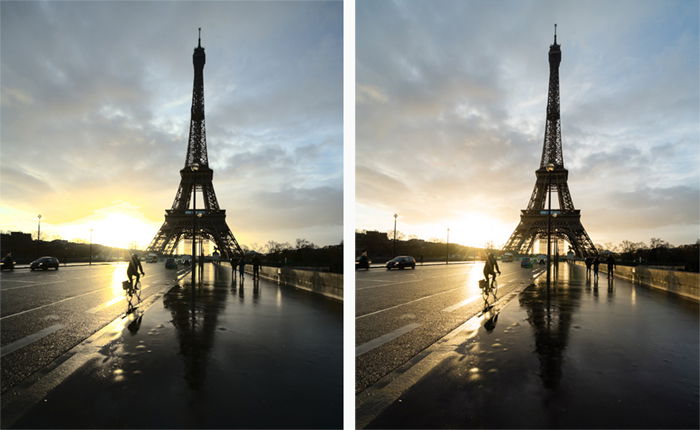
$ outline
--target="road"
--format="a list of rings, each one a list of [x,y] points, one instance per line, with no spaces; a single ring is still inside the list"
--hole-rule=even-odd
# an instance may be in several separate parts
[[[33,373],[44,367],[126,311],[125,294],[121,284],[126,278],[127,262],[104,265],[62,267],[57,271],[26,271],[4,272],[0,275],[0,299],[1,385],[3,393]],[[144,264],[146,276],[142,278],[142,300],[175,283],[178,274],[185,270],[166,270],[163,264]]]
[[[28,407],[21,392],[6,404],[7,395],[3,396],[2,416],[4,427],[23,428],[342,428],[343,404],[342,303],[305,291],[262,280],[256,284],[248,274],[243,283],[232,278],[229,264],[204,264],[202,280],[193,291],[188,275],[142,306],[143,315],[115,333],[96,334],[77,348],[93,351],[73,372],[63,372],[63,363],[28,390],[36,400]],[[52,389],[37,395],[54,373],[60,379]]]
[[[483,303],[477,281],[483,278],[483,262],[466,264],[417,266],[415,270],[394,270],[374,269],[356,272],[356,393],[360,392],[444,336],[456,327],[483,309]],[[499,264],[503,275],[498,277],[499,296],[503,296],[517,287],[530,284],[533,278],[543,268],[524,269],[516,262]]]
[[[375,395],[383,404],[379,407],[365,403],[358,415],[358,428],[699,428],[699,303],[666,292],[637,285],[623,279],[608,279],[603,275],[597,280],[586,277],[584,268],[561,262],[549,289],[543,275],[537,282],[480,317],[476,317],[426,352],[430,366],[416,373],[413,368],[397,376],[393,383],[402,388],[393,392],[394,397]]]

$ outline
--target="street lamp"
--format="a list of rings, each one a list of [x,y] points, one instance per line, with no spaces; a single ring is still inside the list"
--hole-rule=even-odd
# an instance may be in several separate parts
[[[449,234],[450,230],[451,229],[447,228],[447,232],[446,251],[446,265],[450,264],[449,263]]]
[[[90,228],[90,250],[89,265],[93,264],[92,263],[92,238],[93,230],[94,229]]]
[[[40,214],[38,214],[38,229],[36,247],[36,253],[38,258],[40,255],[40,248],[39,250],[40,244],[40,222],[42,215]]]
[[[192,225],[192,256],[191,260],[192,280],[192,296],[194,304],[195,269],[196,235],[196,184],[195,175],[199,168],[199,163],[195,163],[191,165],[192,174],[192,208],[193,212]]]
[[[395,219],[394,224],[394,228],[393,247],[393,256],[396,257],[396,226],[398,214],[394,214],[394,219]]]
[[[548,202],[547,225],[547,277],[546,279],[548,289],[551,281],[550,268],[551,241],[551,174],[555,168],[554,164],[550,163],[546,165],[546,170],[548,173]]]

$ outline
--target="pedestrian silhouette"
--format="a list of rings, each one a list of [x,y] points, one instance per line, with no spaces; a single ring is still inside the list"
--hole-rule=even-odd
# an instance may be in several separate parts
[[[245,264],[245,260],[242,258],[241,258],[238,263],[239,269],[239,273],[242,281],[244,277]]]
[[[598,256],[596,256],[593,261],[592,263],[593,265],[594,279],[596,283],[597,283],[599,275],[599,270],[600,260]]]
[[[259,273],[261,264],[260,261],[259,257],[256,255],[253,260],[253,277],[254,281],[259,279]]]
[[[607,264],[608,278],[612,278],[614,275],[615,261],[613,256],[609,255],[606,261]]]
[[[586,277],[589,278],[590,278],[591,270],[592,263],[593,261],[592,257],[589,256],[585,258],[586,273]]]

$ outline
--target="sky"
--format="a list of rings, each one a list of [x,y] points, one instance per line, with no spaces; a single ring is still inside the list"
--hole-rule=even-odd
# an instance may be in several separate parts
[[[193,77],[192,54],[197,44],[197,28],[202,26],[202,45],[207,52],[204,73],[205,107],[209,163],[214,172],[213,184],[220,206],[227,211],[227,223],[240,244],[257,249],[270,240],[293,243],[299,237],[321,245],[338,244],[342,239],[342,107],[343,75],[341,2],[1,2],[1,40],[0,230],[36,232],[40,213],[42,239],[53,238],[89,240],[91,228],[94,242],[117,246],[147,246],[164,220],[164,211],[172,205],[180,180],[179,170],[184,167],[188,137]]]
[[[698,1],[493,1],[412,0],[376,1],[358,0],[356,39],[356,229],[391,231],[397,213],[397,229],[407,236],[446,240],[449,227],[450,241],[472,246],[503,245],[515,228],[533,190],[542,151],[549,75],[548,50],[553,40],[553,25],[558,24],[557,39],[561,46],[560,88],[564,165],[569,171],[568,183],[575,207],[581,210],[581,221],[594,243],[647,242],[655,236],[675,245],[693,243],[700,237],[700,151]]]

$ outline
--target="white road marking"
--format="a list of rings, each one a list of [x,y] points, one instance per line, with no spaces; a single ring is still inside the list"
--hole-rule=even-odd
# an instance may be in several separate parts
[[[126,300],[126,296],[117,296],[112,299],[106,302],[94,307],[87,310],[86,313],[94,314],[98,312],[123,300]],[[151,287],[152,283],[141,288],[140,290],[143,291]]]
[[[39,285],[43,286],[44,285],[48,285],[62,283],[68,282],[65,280],[60,280],[58,281],[47,282],[27,281],[14,281],[17,282],[21,282],[30,283],[30,285],[25,285],[14,287],[4,288],[0,290],[1,291],[5,291],[25,288],[32,287]]]
[[[80,297],[100,291],[105,289],[112,288],[111,286],[109,287],[103,287],[89,291],[85,293],[70,297],[54,302],[19,312],[4,316],[0,318],[0,321],[8,318],[13,317],[44,308],[50,306]]]
[[[459,289],[464,289],[464,286],[456,287],[430,295],[426,296],[407,302],[396,305],[376,311],[358,316],[357,315],[356,320],[390,310],[413,303],[429,298]]]
[[[356,357],[368,352],[411,331],[416,328],[422,324],[416,323],[412,323],[405,326],[399,328],[389,333],[385,334],[381,336],[356,347]]]
[[[442,310],[442,312],[452,312],[470,303],[475,301],[481,297],[477,294],[476,296],[469,298],[457,303]]]
[[[39,331],[35,333],[24,337],[16,341],[4,346],[0,348],[1,352],[0,356],[4,357],[6,355],[16,351],[47,336],[55,332],[64,327],[62,324],[55,324]]]
[[[125,296],[117,296],[109,301],[94,307],[86,311],[88,313],[94,314],[118,302],[125,300]]]
[[[458,276],[465,276],[464,272],[456,273],[444,276],[439,276],[408,280],[402,281],[398,281],[388,282],[384,284],[380,285],[375,285],[364,287],[356,288],[357,291],[369,289],[379,288],[392,285],[399,285],[409,283],[425,281],[431,279],[437,279],[441,278],[443,279]]]

